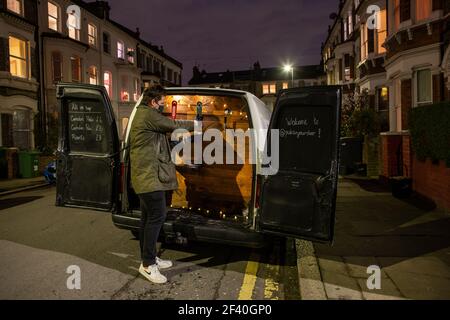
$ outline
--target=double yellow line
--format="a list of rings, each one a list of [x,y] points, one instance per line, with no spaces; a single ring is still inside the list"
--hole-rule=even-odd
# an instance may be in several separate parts
[[[250,257],[247,263],[246,269],[243,281],[238,298],[238,300],[252,300],[254,290],[256,285],[257,279],[257,274],[260,265],[259,260],[259,255],[253,252]],[[277,280],[279,273],[279,264],[274,265],[268,264],[266,266],[266,275],[264,291],[264,299],[271,300],[276,300],[276,294],[279,290],[279,284]]]

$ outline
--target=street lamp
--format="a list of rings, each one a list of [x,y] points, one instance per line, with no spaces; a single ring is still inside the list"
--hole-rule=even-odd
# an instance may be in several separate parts
[[[292,81],[292,89],[294,86],[294,70],[293,66],[288,64],[284,66],[284,71],[288,73],[289,72],[291,73]]]

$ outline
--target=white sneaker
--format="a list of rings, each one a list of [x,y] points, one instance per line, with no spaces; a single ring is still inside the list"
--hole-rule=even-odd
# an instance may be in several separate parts
[[[173,265],[172,261],[168,260],[164,260],[159,258],[160,257],[156,257],[156,263],[159,269],[167,269],[172,267]]]
[[[144,268],[142,263],[139,269],[140,274],[150,281],[157,284],[163,284],[167,282],[167,278],[161,274],[157,265],[156,264],[148,267],[149,268]]]

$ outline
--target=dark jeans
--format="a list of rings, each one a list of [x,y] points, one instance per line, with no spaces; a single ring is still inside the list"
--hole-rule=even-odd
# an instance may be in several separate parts
[[[156,245],[162,227],[166,219],[167,214],[166,201],[166,196],[164,190],[155,192],[143,194],[139,194],[141,211],[141,218],[140,241],[141,255],[144,267],[147,267],[156,263]]]

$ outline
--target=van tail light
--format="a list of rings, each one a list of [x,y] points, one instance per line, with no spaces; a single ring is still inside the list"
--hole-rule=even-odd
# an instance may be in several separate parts
[[[260,208],[260,203],[261,185],[261,176],[258,175],[257,178],[256,183],[256,187],[255,204],[255,208],[258,209]]]
[[[122,194],[124,190],[123,186],[124,178],[124,163],[122,163],[120,164],[120,168],[119,185],[119,193],[121,193]]]

